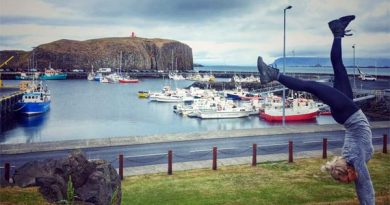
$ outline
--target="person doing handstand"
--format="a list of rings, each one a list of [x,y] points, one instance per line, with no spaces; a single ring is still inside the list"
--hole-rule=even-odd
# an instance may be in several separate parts
[[[375,195],[373,186],[367,166],[367,162],[371,159],[373,153],[372,136],[370,125],[362,110],[357,107],[353,101],[353,94],[346,70],[342,60],[341,41],[344,36],[350,36],[349,30],[345,30],[349,23],[356,18],[353,14],[329,22],[328,25],[334,36],[333,42],[330,55],[334,73],[334,82],[333,87],[314,81],[302,80],[281,74],[278,69],[266,65],[260,56],[257,63],[261,83],[265,84],[275,80],[292,90],[303,91],[311,93],[318,97],[321,101],[329,106],[334,120],[345,127],[345,138],[342,150],[341,157],[337,157],[332,161],[327,163],[322,168],[330,173],[333,178],[341,182],[346,183],[355,182],[355,186],[358,198],[361,204],[368,205],[375,204]]]

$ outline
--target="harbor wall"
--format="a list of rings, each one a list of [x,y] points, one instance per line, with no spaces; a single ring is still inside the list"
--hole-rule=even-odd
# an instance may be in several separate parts
[[[23,93],[19,92],[15,92],[10,95],[6,96],[2,96],[0,100],[0,122],[2,123],[6,120],[14,116],[14,111],[15,105],[18,101],[22,99]]]

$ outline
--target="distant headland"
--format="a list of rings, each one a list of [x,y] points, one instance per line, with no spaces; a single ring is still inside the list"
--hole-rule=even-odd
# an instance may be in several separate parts
[[[38,70],[43,70],[49,66],[66,71],[77,69],[82,69],[87,71],[93,68],[95,69],[107,67],[114,68],[121,68],[125,70],[129,69],[148,70],[193,70],[193,60],[192,49],[187,45],[178,41],[166,39],[151,39],[135,37],[113,37],[109,38],[94,39],[82,41],[70,40],[64,39],[36,46],[32,51],[8,50],[0,51],[0,62],[4,62],[13,56],[12,60],[7,63],[6,68],[12,71],[21,71],[33,67]]]

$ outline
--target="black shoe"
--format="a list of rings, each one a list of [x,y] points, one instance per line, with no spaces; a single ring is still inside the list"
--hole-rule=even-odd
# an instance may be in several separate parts
[[[263,58],[259,56],[258,58],[257,65],[260,76],[260,80],[261,84],[266,84],[274,80],[278,80],[277,79],[279,73],[279,70],[275,68],[270,67],[265,64],[262,59]]]
[[[345,36],[350,36],[353,34],[347,34],[352,30],[345,30],[348,25],[351,21],[355,19],[355,16],[353,15],[348,15],[350,16],[345,16],[335,20],[331,21],[328,23],[329,27],[333,34],[335,38],[341,38]]]

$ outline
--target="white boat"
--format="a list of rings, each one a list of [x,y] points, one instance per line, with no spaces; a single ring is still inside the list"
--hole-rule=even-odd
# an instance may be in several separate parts
[[[359,74],[358,78],[364,81],[376,81],[377,79],[375,76],[369,75],[365,73],[364,73],[358,68],[357,67]]]
[[[183,101],[181,97],[176,95],[159,95],[154,97],[154,101],[159,102],[166,102],[170,103],[175,102],[181,102]]]
[[[251,111],[246,109],[243,107],[238,107],[234,108],[229,108],[213,110],[202,110],[198,111],[197,116],[198,117],[202,119],[217,119],[234,118],[238,118],[247,117],[250,115]]]
[[[207,99],[205,104],[195,108],[188,116],[193,117],[197,117],[203,119],[214,119],[235,118],[248,117],[252,111],[253,110],[246,108],[248,107],[241,106],[237,106],[232,100],[228,100],[224,98],[215,98],[211,99]]]
[[[168,75],[169,79],[176,80],[185,80],[185,78],[181,75],[177,73],[169,73]]]
[[[107,80],[109,79],[105,77],[101,77],[99,81],[101,82],[99,83],[108,83],[111,81]]]
[[[88,72],[87,80],[92,81],[93,81],[95,77],[95,73],[94,72],[90,72],[89,74]]]
[[[112,73],[104,77],[111,83],[118,83],[121,78],[121,76],[117,73]]]

